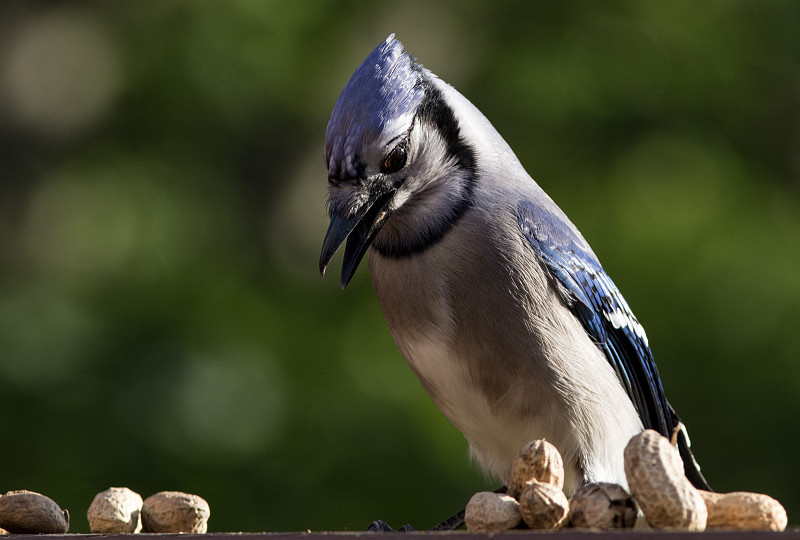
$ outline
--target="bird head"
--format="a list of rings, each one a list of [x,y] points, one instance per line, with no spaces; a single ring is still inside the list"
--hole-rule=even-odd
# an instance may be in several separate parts
[[[325,151],[329,187],[328,208],[331,220],[320,254],[320,271],[323,275],[334,254],[346,241],[341,278],[342,288],[346,287],[367,250],[372,247],[385,256],[398,257],[424,250],[449,228],[470,204],[475,164],[474,150],[461,137],[457,120],[444,94],[452,89],[423,67],[404,48],[392,34],[372,52],[357,69],[336,102],[326,130]]]

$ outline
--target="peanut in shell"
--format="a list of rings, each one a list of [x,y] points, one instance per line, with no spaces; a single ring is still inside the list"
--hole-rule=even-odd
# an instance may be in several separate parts
[[[777,500],[764,494],[745,492],[715,493],[699,490],[700,495],[705,500],[708,512],[707,529],[721,529],[783,531],[787,525],[787,515],[785,509]]]
[[[209,504],[199,496],[175,491],[163,491],[150,496],[144,500],[142,510],[142,524],[145,532],[171,533],[205,533],[207,529],[207,522],[210,516]]]
[[[533,480],[553,485],[559,489],[563,489],[564,481],[564,467],[562,458],[556,447],[543,439],[530,441],[520,452],[512,466],[508,484],[508,494],[514,497],[519,497],[529,482]]]
[[[701,531],[705,529],[708,515],[705,502],[698,492],[685,476],[682,461],[676,449],[670,444],[669,440],[654,430],[646,430],[631,439],[624,450],[625,470],[631,494],[641,509],[648,524],[655,528],[694,531]]]
[[[522,521],[518,502],[511,496],[494,492],[479,492],[472,496],[465,509],[465,521],[468,532],[483,532],[502,531],[516,528]]]
[[[69,528],[69,514],[66,510],[62,510],[57,503],[48,497],[35,492],[24,490],[8,492],[0,497],[0,528],[4,529],[10,533],[31,534],[62,534],[67,532]]]
[[[621,486],[611,483],[596,483],[585,485],[578,489],[570,500],[569,519],[570,525],[577,528],[599,529],[603,530],[631,528],[635,525],[638,513],[637,507],[630,494]]]
[[[561,489],[552,484],[531,480],[526,486],[519,497],[520,512],[525,523],[530,529],[545,530],[557,530],[566,525],[569,509],[569,501]]]
[[[128,534],[140,532],[142,528],[141,513],[143,501],[140,495],[125,487],[112,487],[96,495],[87,512],[87,517],[92,533],[115,534]]]

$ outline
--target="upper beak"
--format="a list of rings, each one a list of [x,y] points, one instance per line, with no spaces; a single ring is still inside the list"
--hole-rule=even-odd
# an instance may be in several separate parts
[[[351,216],[346,218],[336,213],[332,213],[329,227],[322,245],[319,263],[320,272],[324,276],[326,268],[342,243],[346,242],[341,278],[342,290],[346,287],[375,236],[391,214],[388,204],[397,190],[392,188],[386,191],[374,195]]]

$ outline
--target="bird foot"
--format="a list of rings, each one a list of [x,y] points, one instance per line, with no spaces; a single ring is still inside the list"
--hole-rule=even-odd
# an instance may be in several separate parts
[[[451,517],[431,527],[428,531],[453,531],[458,529],[465,524],[465,510],[462,510]],[[404,532],[417,530],[408,524],[404,525],[395,531],[392,527],[382,520],[376,520],[367,528],[367,532]],[[506,494],[508,488],[504,485],[494,491],[496,493]]]
[[[462,510],[457,513],[451,517],[428,529],[430,531],[453,531],[461,527],[465,522],[465,512],[466,511]]]
[[[367,529],[367,532],[401,532],[416,531],[409,523],[400,527],[396,530],[392,528],[389,524],[381,520],[377,520],[371,523]]]

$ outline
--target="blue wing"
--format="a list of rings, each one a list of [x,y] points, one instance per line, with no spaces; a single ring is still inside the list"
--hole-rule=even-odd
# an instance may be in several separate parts
[[[581,238],[574,230],[551,212],[524,200],[518,207],[518,223],[521,230],[549,271],[563,287],[565,300],[617,373],[628,395],[634,404],[646,428],[653,429],[669,437],[672,430],[669,408],[644,331],[617,288]]]
[[[655,363],[643,328],[630,309],[626,301],[585,242],[565,220],[545,208],[523,200],[518,206],[517,218],[520,229],[544,265],[559,284],[565,301],[612,366],[637,410],[645,428],[655,430],[670,439],[675,428],[683,424],[666,399]],[[689,442],[684,430],[678,432],[678,444],[687,476],[697,488],[710,490],[689,448]]]

